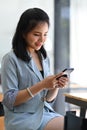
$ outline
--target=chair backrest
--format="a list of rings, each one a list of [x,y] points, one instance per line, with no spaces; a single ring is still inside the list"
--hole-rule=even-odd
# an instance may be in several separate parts
[[[2,103],[0,101],[0,116],[4,116],[4,111]]]
[[[87,130],[87,119],[84,119],[86,118],[76,116],[76,112],[74,111],[75,112],[71,111],[67,111],[69,112],[66,112],[65,119],[65,124],[64,128],[65,126],[64,130]]]
[[[2,103],[0,101],[0,130],[5,130],[4,119],[4,111]]]

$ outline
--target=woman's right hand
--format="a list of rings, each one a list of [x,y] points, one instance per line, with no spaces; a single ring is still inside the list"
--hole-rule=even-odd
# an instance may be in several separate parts
[[[56,75],[52,75],[47,77],[41,81],[41,82],[43,89],[52,89],[56,87],[57,85],[58,87],[58,79],[57,81],[58,77],[62,76],[63,72],[61,73],[60,73]]]

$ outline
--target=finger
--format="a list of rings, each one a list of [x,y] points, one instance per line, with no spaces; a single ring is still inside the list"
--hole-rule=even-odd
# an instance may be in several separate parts
[[[58,79],[61,77],[62,77],[63,73],[63,72],[60,73],[55,75],[55,78]]]
[[[58,79],[63,82],[68,82],[69,80],[69,78],[67,77],[62,77]]]
[[[64,73],[62,72],[60,73],[55,75],[55,77],[59,77]]]
[[[66,86],[66,82],[63,82],[59,81],[59,86],[64,87]]]
[[[55,87],[55,88],[59,88],[58,83]]]
[[[53,84],[54,89],[58,84],[58,80],[54,79]]]

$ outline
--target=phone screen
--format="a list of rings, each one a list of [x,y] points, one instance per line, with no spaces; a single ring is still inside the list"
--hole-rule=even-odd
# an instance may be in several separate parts
[[[64,74],[65,74],[69,75],[74,69],[75,68],[67,68],[63,70]]]
[[[59,77],[55,79],[57,79],[57,80],[61,77],[68,77],[70,74],[74,69],[75,68],[67,68],[62,71],[63,73],[64,74]]]

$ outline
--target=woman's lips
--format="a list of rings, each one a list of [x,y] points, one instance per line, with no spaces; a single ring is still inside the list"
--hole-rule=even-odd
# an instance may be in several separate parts
[[[41,46],[43,44],[39,43],[36,43],[36,46]]]

